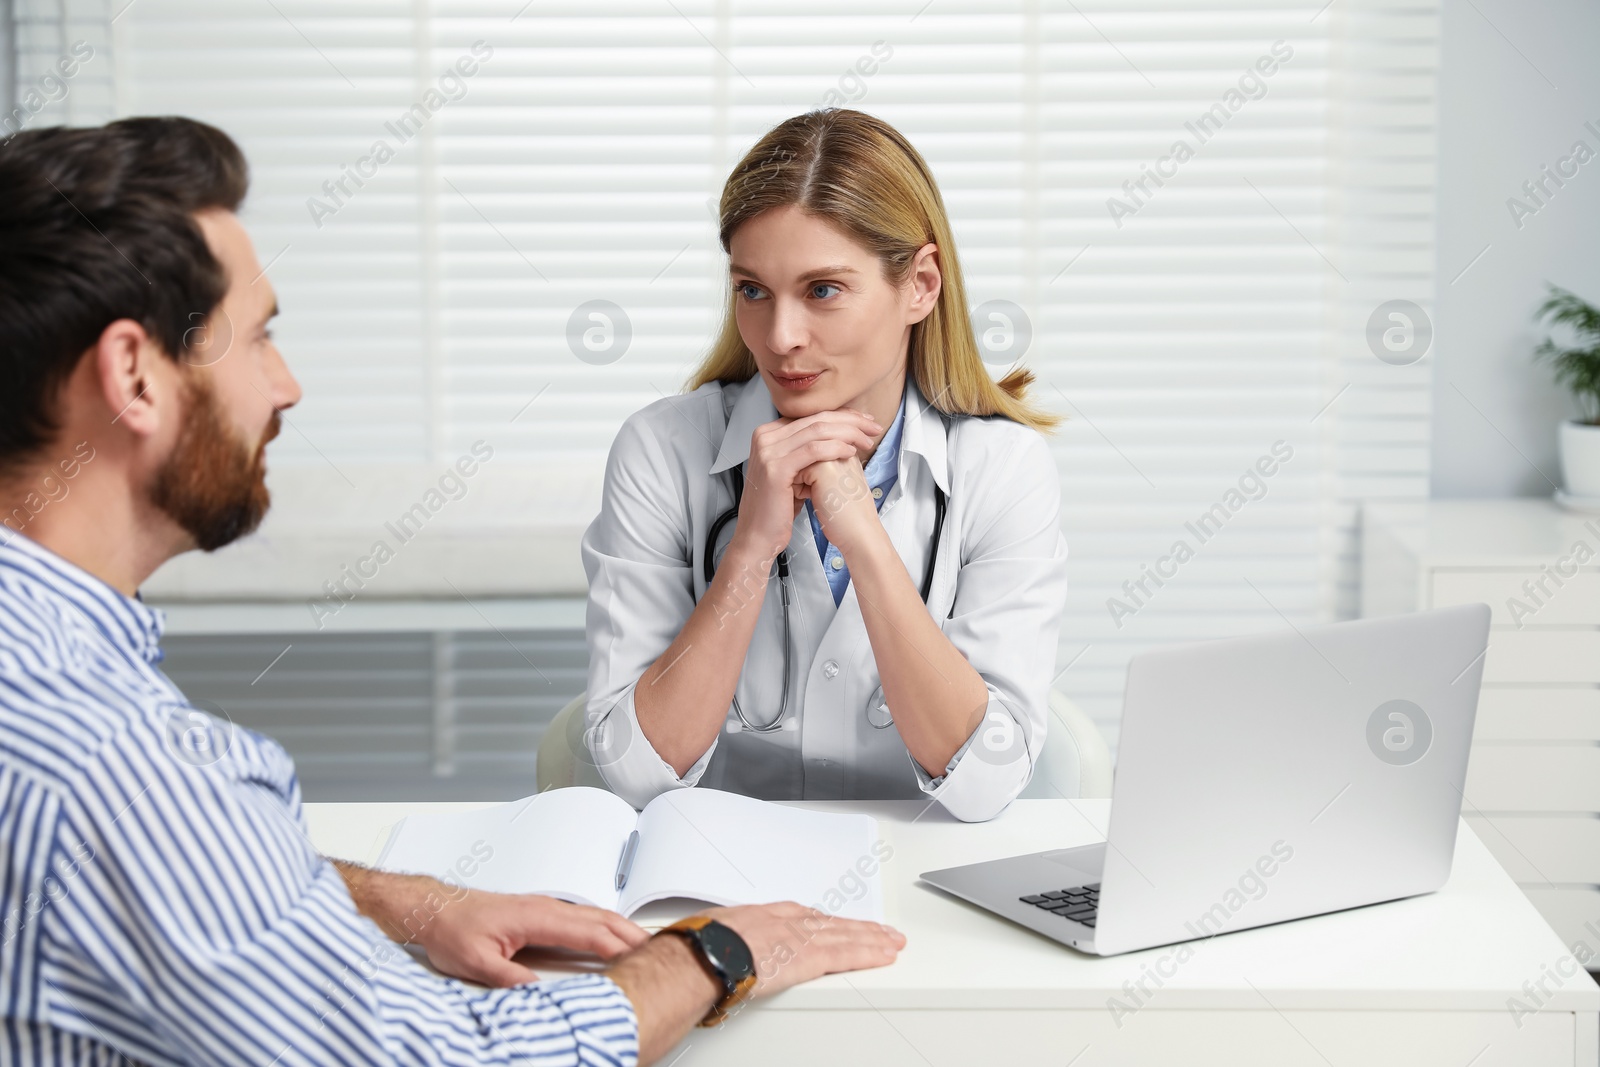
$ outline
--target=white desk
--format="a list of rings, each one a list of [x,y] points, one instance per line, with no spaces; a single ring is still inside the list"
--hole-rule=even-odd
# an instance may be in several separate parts
[[[1436,894],[1215,938],[1156,987],[1150,977],[1167,948],[1102,959],[1076,953],[917,882],[920,871],[1040,849],[1102,840],[1110,801],[1019,801],[992,823],[964,826],[916,801],[805,805],[872,813],[895,854],[883,867],[887,920],[907,933],[909,945],[891,968],[824,978],[753,1006],[722,1031],[694,1031],[663,1065],[866,1064],[909,1067],[1029,1064],[1079,1067],[1148,1064],[1350,1067],[1445,1065],[1449,1067],[1594,1067],[1600,1060],[1600,990],[1580,967],[1573,975],[1568,949],[1466,826],[1461,827],[1451,881]],[[372,861],[389,825],[409,812],[481,806],[432,804],[307,804],[312,837],[327,855]],[[1123,984],[1144,981],[1153,993],[1134,1015],[1114,1019],[1110,998],[1132,1004]],[[1549,994],[1535,1012],[1516,1019],[1507,1004],[1543,979]]]

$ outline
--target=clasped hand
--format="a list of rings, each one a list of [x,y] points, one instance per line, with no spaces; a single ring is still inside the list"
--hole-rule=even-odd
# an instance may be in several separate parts
[[[745,494],[741,503],[737,535],[767,559],[787,548],[795,520],[805,500],[810,500],[827,541],[848,556],[881,526],[859,455],[871,452],[884,430],[871,415],[852,409],[838,409],[796,419],[782,418],[758,427],[753,431]]]

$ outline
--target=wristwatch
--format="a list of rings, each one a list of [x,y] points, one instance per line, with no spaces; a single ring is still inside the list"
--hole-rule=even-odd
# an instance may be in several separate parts
[[[724,994],[698,1025],[704,1027],[716,1026],[726,1019],[730,1010],[750,996],[757,982],[755,963],[746,942],[732,929],[706,916],[692,916],[662,929],[658,935],[669,934],[683,938],[693,947],[706,969],[722,986]]]

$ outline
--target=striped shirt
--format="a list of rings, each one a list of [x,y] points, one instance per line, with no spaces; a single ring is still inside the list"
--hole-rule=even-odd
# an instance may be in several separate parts
[[[162,616],[21,536],[0,529],[0,669],[0,1064],[310,1065],[347,1064],[636,1064],[637,1022],[631,1004],[611,980],[595,975],[485,991],[434,975],[357,911],[341,876],[307,838],[293,762],[275,742],[200,712],[158,669]]]

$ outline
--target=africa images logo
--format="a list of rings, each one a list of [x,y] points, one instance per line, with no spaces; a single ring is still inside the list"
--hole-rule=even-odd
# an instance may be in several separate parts
[[[205,768],[217,763],[230,751],[233,735],[233,724],[226,711],[212,702],[201,700],[190,700],[185,704],[173,707],[166,717],[164,739],[168,753],[179,762],[192,767]]]
[[[1433,733],[1431,721],[1425,711],[1415,703],[1402,699],[1394,699],[1379,705],[1369,717],[1366,726],[1366,737],[1369,749],[1383,762],[1397,766],[1409,765],[1421,759],[1430,747]]]

